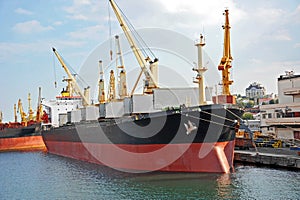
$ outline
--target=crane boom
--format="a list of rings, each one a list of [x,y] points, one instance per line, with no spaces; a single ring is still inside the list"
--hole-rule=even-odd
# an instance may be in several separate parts
[[[155,59],[153,63],[149,57],[145,58],[142,53],[140,49],[137,46],[132,36],[129,28],[122,16],[120,11],[114,0],[109,0],[113,10],[114,11],[122,29],[126,37],[135,56],[142,70],[145,75],[147,80],[153,84],[154,85],[150,87],[157,88],[158,86],[157,81],[157,77],[155,77],[152,73],[146,66],[148,62],[151,64],[158,62],[158,59]],[[139,80],[138,78],[137,83]]]
[[[231,95],[230,93],[230,89],[229,87],[233,82],[229,77],[230,74],[229,69],[232,67],[231,62],[233,59],[231,55],[230,38],[230,27],[231,29],[229,22],[229,13],[228,9],[226,9],[224,14],[225,16],[225,25],[223,26],[224,32],[224,43],[223,56],[220,63],[218,67],[219,70],[222,71],[222,94],[225,95]]]
[[[55,48],[52,48],[54,53],[58,59],[68,76],[68,77],[71,81],[72,86],[74,87],[75,93],[76,93],[82,97],[84,105],[90,105],[90,104],[87,97],[82,93],[80,88],[77,83],[74,77],[71,73],[61,57],[58,53]]]

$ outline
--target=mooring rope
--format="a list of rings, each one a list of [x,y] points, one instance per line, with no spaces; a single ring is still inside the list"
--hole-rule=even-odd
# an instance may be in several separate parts
[[[217,117],[223,119],[234,122],[235,122],[237,121],[227,118],[226,117],[211,113],[204,111],[201,110],[200,112],[202,112],[206,114],[210,114],[209,115]]]
[[[221,123],[214,121],[206,119],[204,119],[200,117],[195,116],[187,114],[181,114],[186,116],[189,117],[196,119],[202,120],[207,122],[216,124],[222,126],[224,126],[230,128],[234,128],[234,126],[230,126],[226,125],[223,123]]]

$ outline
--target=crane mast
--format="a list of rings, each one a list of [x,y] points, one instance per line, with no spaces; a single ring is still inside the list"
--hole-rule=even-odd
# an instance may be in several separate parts
[[[99,87],[98,96],[98,100],[100,104],[102,104],[106,102],[105,93],[104,77],[103,66],[101,59],[99,62],[99,68],[100,74],[99,72],[100,76],[98,85]]]
[[[128,97],[127,88],[126,74],[125,67],[123,57],[121,49],[120,41],[119,40],[119,36],[117,35],[115,36],[116,48],[116,61],[117,75],[118,89],[119,97],[120,99],[124,99],[127,95]]]
[[[218,70],[222,71],[222,95],[226,95],[230,96],[231,95],[229,86],[234,82],[231,80],[230,79],[230,74],[229,69],[232,67],[231,62],[233,59],[231,55],[230,38],[230,27],[231,29],[229,22],[229,11],[230,10],[226,9],[224,14],[225,16],[225,25],[223,25],[224,33],[224,43],[223,56],[220,63],[218,67]]]
[[[204,37],[201,33],[199,42],[194,45],[197,46],[198,52],[198,68],[192,68],[194,69],[192,70],[197,72],[197,75],[194,82],[198,84],[199,92],[199,105],[203,105],[206,104],[205,89],[205,83],[204,74],[206,70],[207,72],[207,67],[206,69],[203,65],[203,56],[202,49],[205,45]]]
[[[154,61],[152,61],[149,57],[145,58],[142,53],[140,49],[137,46],[132,36],[129,28],[122,16],[120,11],[118,7],[114,1],[113,0],[109,0],[113,10],[114,11],[122,29],[126,37],[135,56],[141,68],[143,73],[144,73],[146,78],[144,92],[148,93],[152,93],[152,89],[154,88],[158,88],[157,80],[158,78],[158,71],[157,69],[158,59],[154,59]],[[139,77],[136,82],[131,93],[132,94],[133,94],[139,80],[141,76],[141,74],[140,73]],[[150,65],[150,70],[146,67],[148,62]]]
[[[115,79],[114,72],[112,69],[110,72],[110,77],[109,88],[108,97],[108,101],[112,101],[116,99],[115,84]]]
[[[42,120],[41,121],[41,116],[43,111],[41,101],[41,87],[39,87],[39,91],[38,100],[36,114],[36,120],[37,122],[41,122]]]
[[[83,101],[83,105],[86,106],[90,105],[88,98],[89,97],[87,97],[82,93],[80,88],[77,83],[74,77],[71,73],[61,57],[58,53],[55,48],[51,48],[53,49],[53,51],[61,64],[63,68],[67,74],[70,81],[71,82],[69,82],[74,89],[75,93],[76,93],[82,97]],[[88,88],[84,89],[86,90],[90,89]],[[84,92],[87,94],[88,94],[88,92]],[[70,95],[72,95],[71,93]]]
[[[31,105],[31,96],[29,92],[28,94],[28,120],[31,121],[32,121],[34,117],[33,116],[34,113]]]
[[[24,126],[28,126],[27,125],[26,113],[24,112],[21,100],[20,98],[18,101],[18,108],[21,118],[21,122]]]
[[[17,119],[17,111],[16,104],[14,104],[14,121],[16,124],[18,120]]]

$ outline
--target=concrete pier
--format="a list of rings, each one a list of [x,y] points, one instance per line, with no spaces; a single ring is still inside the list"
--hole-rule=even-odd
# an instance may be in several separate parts
[[[235,162],[249,163],[259,165],[263,165],[273,167],[280,167],[292,169],[300,170],[300,156],[298,156],[298,152],[296,151],[292,151],[288,149],[280,148],[281,149],[265,148],[258,148],[258,151],[254,150],[255,149],[249,150],[235,150],[235,156],[234,158]]]

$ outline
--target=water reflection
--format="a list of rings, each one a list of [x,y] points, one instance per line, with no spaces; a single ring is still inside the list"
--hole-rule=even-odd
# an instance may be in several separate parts
[[[105,167],[49,154],[35,153],[4,153],[0,155],[0,166],[2,166],[0,172],[0,199],[169,199],[259,199],[299,199],[300,195],[300,173],[296,172],[263,168],[259,168],[251,166],[238,166],[233,174],[186,173],[161,173],[131,174],[118,171]]]
[[[218,193],[218,197],[222,199],[236,199],[238,198],[233,195],[233,188],[234,190],[232,183],[231,178],[232,180],[231,174],[223,174],[219,176],[216,181],[217,181],[217,186],[216,188]]]

